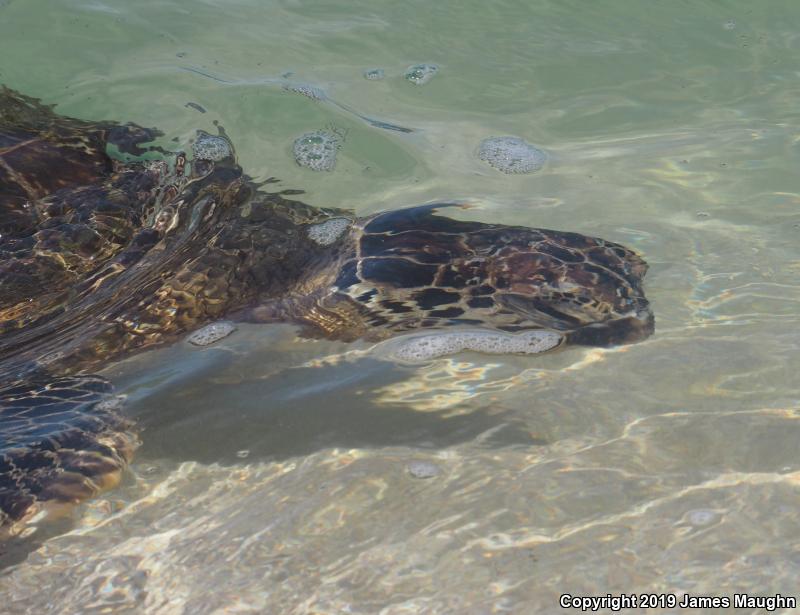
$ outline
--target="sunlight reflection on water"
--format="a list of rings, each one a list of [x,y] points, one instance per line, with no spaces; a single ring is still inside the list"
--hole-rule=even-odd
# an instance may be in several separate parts
[[[799,93],[795,63],[797,7],[791,3],[698,5],[689,14],[677,4],[574,7],[564,2],[409,5],[361,0],[328,3],[286,2],[10,2],[2,0],[0,82],[58,104],[63,113],[157,125],[182,144],[218,119],[232,138],[243,167],[257,179],[275,176],[313,205],[353,208],[359,215],[436,199],[461,199],[476,206],[455,217],[560,229],[607,237],[641,251],[651,266],[645,285],[657,318],[656,335],[640,344],[607,350],[568,348],[532,357],[461,354],[417,366],[397,366],[376,356],[369,346],[299,339],[293,327],[247,325],[206,349],[182,343],[105,370],[128,398],[128,412],[142,424],[142,448],[122,485],[10,549],[0,587],[11,612],[126,612],[447,613],[555,613],[559,595],[656,592],[793,594],[800,567],[797,373],[800,369],[799,192],[796,106]],[[320,86],[341,104],[416,130],[408,134],[377,129],[348,113],[274,87],[216,83],[180,69],[189,64],[251,80],[285,74]],[[479,142],[498,134],[516,134],[548,151],[548,166],[528,176],[506,176],[479,161]],[[292,139],[329,124],[348,132],[333,173],[313,173],[294,164]],[[436,78],[419,88],[402,78],[407,66],[428,62],[440,65]],[[422,481],[407,469],[412,462],[433,464],[441,472]],[[361,75],[372,66],[384,67],[386,78],[370,82]],[[191,100],[208,111],[202,115],[184,105]]]

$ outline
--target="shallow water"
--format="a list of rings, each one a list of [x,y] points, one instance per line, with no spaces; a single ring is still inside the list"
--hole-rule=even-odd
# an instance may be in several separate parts
[[[608,350],[570,348],[537,357],[458,355],[415,367],[384,362],[365,345],[301,340],[289,326],[243,326],[210,348],[184,343],[110,366],[106,373],[130,399],[126,410],[143,425],[143,445],[123,485],[13,547],[0,578],[3,607],[7,612],[300,613],[559,613],[558,596],[636,593],[796,595],[800,561],[800,427],[797,382],[800,340],[800,179],[798,168],[800,9],[794,2],[535,2],[242,1],[0,0],[0,82],[55,104],[60,112],[85,118],[132,121],[164,130],[163,144],[187,143],[198,128],[212,132],[217,119],[234,141],[241,164],[256,180],[275,176],[312,205],[353,208],[359,215],[439,199],[464,199],[475,206],[458,217],[584,232],[641,250],[651,267],[645,285],[656,315],[657,332],[644,343]],[[515,135],[548,152],[547,166],[532,175],[505,175],[478,159],[483,138]],[[291,148],[297,136],[331,127],[345,135],[333,172],[315,172],[296,165]],[[435,63],[440,71],[423,86],[403,78],[410,65]],[[284,82],[320,88],[328,98],[317,100],[283,88]],[[410,133],[382,129],[359,116],[413,129]],[[365,80],[364,70],[384,68],[384,80]],[[433,476],[420,479],[412,471],[421,460]]]

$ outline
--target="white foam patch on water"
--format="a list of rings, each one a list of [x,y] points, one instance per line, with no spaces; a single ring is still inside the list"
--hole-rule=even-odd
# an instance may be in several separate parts
[[[231,321],[218,321],[205,326],[194,332],[187,337],[187,341],[192,344],[198,346],[207,346],[228,336],[236,330],[236,326]]]
[[[302,95],[313,100],[320,101],[325,100],[327,97],[324,90],[315,86],[304,84],[285,84],[282,88],[286,91]]]
[[[439,67],[434,64],[429,64],[419,64],[411,66],[406,70],[405,79],[416,85],[424,85],[430,81],[439,71]]]
[[[507,136],[486,138],[479,146],[479,158],[494,168],[508,174],[521,174],[534,172],[540,170],[545,164],[547,160],[547,154],[519,137]]]
[[[194,159],[214,161],[220,161],[232,155],[232,148],[229,141],[224,137],[212,135],[203,131],[198,131],[196,140],[192,146]]]
[[[427,461],[413,460],[407,464],[406,468],[408,472],[412,477],[420,479],[426,479],[438,476],[442,471],[438,465]]]
[[[351,222],[346,218],[336,218],[311,226],[308,230],[308,237],[320,245],[326,246],[331,245],[350,227]]]
[[[295,159],[298,165],[317,171],[332,171],[335,166],[337,152],[341,145],[342,138],[333,132],[322,130],[306,133],[295,140],[293,147]]]
[[[385,75],[384,69],[380,68],[375,68],[373,69],[365,70],[363,74],[364,78],[368,80],[380,80],[384,79]]]
[[[539,354],[555,347],[561,342],[561,335],[553,331],[537,330],[513,334],[504,332],[475,329],[434,333],[397,338],[379,345],[378,352],[393,360],[415,363],[427,361],[440,357],[454,354],[465,351],[471,351],[489,354]]]

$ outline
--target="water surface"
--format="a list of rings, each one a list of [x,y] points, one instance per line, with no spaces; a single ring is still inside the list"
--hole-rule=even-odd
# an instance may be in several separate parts
[[[800,567],[798,372],[800,368],[800,178],[798,164],[800,9],[795,2],[455,2],[196,0],[13,0],[0,3],[0,81],[81,118],[132,121],[164,130],[163,144],[188,143],[197,128],[212,131],[219,120],[236,145],[241,165],[256,179],[276,177],[312,205],[351,208],[361,215],[438,199],[463,199],[476,206],[459,217],[596,234],[639,250],[651,265],[645,287],[656,315],[657,333],[642,344],[606,350],[572,348],[534,358],[458,355],[417,367],[392,365],[369,354],[367,345],[300,340],[291,326],[246,326],[209,349],[182,344],[108,367],[107,374],[129,398],[128,412],[143,425],[143,445],[122,487],[86,504],[56,527],[40,529],[12,554],[0,582],[8,612],[297,613],[557,613],[560,594],[668,592],[731,596],[735,592],[795,595]],[[504,175],[479,160],[476,150],[483,138],[515,135],[549,152],[546,168],[530,175]],[[315,173],[294,163],[291,144],[303,133],[333,127],[346,136],[333,173]],[[440,71],[423,87],[403,79],[407,67],[434,62]],[[283,90],[285,80],[322,89],[338,106]],[[408,134],[377,128],[341,108],[414,130]],[[420,480],[407,470],[413,460],[435,464],[439,474]],[[383,67],[384,80],[366,80],[363,72]]]

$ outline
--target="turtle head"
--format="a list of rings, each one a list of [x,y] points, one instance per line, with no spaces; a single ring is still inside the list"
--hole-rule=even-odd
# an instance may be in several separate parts
[[[641,284],[648,265],[635,252],[612,242],[573,233],[455,220],[436,214],[436,210],[447,205],[428,205],[384,213],[359,222],[347,249],[335,263],[335,277],[313,295],[306,293],[295,306],[293,318],[309,325],[308,334],[345,340],[364,338],[376,340],[419,331],[476,329],[531,336],[537,348],[553,348],[563,342],[602,347],[639,341],[652,334],[655,322]],[[346,223],[331,220],[309,230],[312,235],[326,236],[346,227]],[[486,338],[471,335],[448,340],[485,347]],[[550,332],[540,337],[532,333],[537,331]]]

